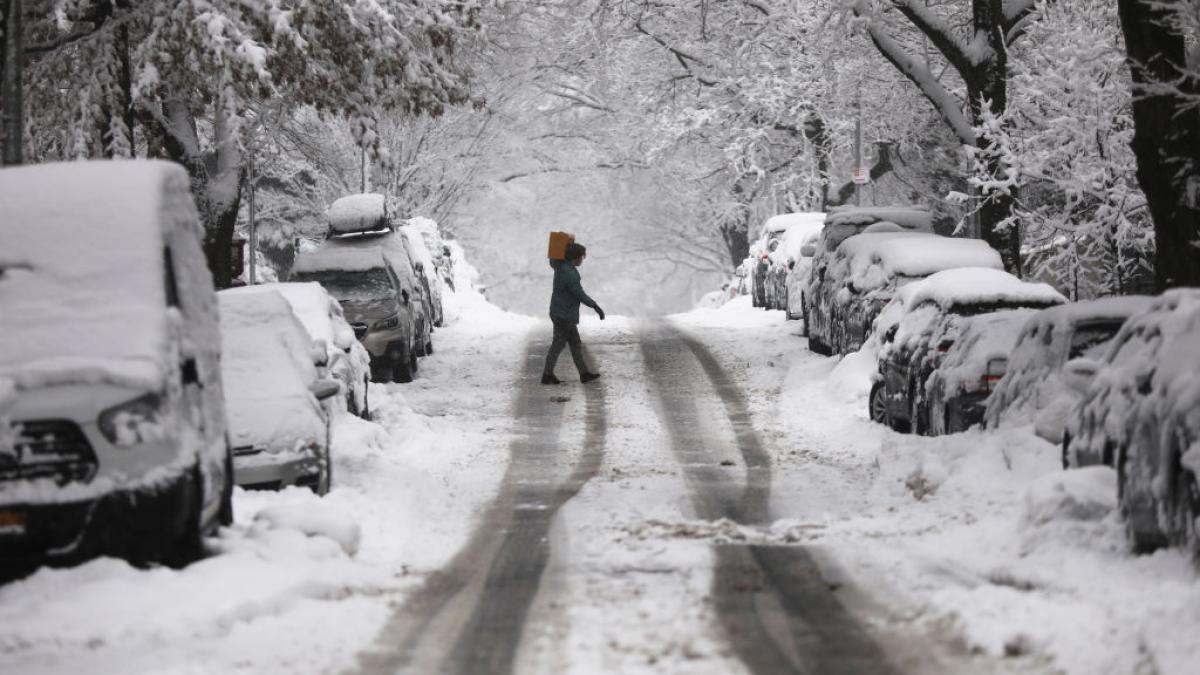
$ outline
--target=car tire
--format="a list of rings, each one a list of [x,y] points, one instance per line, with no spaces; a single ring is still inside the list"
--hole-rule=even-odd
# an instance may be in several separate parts
[[[809,337],[809,323],[805,300],[803,294],[801,297],[801,317],[804,323],[800,335],[805,337]]]
[[[426,342],[425,349],[425,355],[428,356],[432,355],[434,353],[434,349],[431,338]]]
[[[883,381],[877,381],[871,388],[868,400],[868,411],[871,421],[891,427],[885,388]]]
[[[1181,464],[1180,458],[1175,458],[1175,465],[1176,476],[1173,488],[1173,497],[1171,509],[1171,539],[1174,544],[1183,548],[1190,553],[1194,560],[1200,561],[1200,530],[1196,520],[1200,517],[1200,488],[1193,473]]]
[[[1065,471],[1071,468],[1070,455],[1070,445],[1071,439],[1069,433],[1064,430],[1061,443],[1061,459],[1062,467]]]
[[[225,470],[225,480],[222,489],[221,502],[217,519],[217,525],[226,527],[231,526],[234,521],[233,488],[235,484],[234,473],[233,454],[230,445],[227,440],[226,447]]]
[[[810,334],[808,337],[808,344],[810,351],[823,356],[830,356],[832,353],[831,349],[819,338]]]
[[[410,364],[413,377],[416,377],[419,371],[419,362],[418,357],[424,354],[424,347],[422,346],[410,351]]]
[[[1126,451],[1120,451],[1117,456],[1118,490],[1118,505],[1124,522],[1127,539],[1134,554],[1150,553],[1163,547],[1168,543],[1157,523],[1157,515],[1152,508],[1147,508],[1130,494],[1131,490]]]
[[[331,431],[327,425],[326,440],[321,458],[321,468],[316,482],[311,485],[312,491],[318,496],[324,496],[328,494],[332,486],[332,478],[333,468],[331,452]]]
[[[204,552],[203,539],[203,481],[200,467],[197,465],[192,468],[188,499],[191,504],[185,519],[184,531],[171,543],[162,560],[170,567],[178,569],[198,560],[202,557]]]
[[[412,382],[414,373],[412,365],[415,359],[411,359],[404,353],[393,365],[392,381],[398,383],[408,383]]]

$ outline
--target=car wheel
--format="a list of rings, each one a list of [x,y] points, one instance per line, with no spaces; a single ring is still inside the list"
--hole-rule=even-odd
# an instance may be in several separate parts
[[[372,358],[370,365],[370,377],[371,381],[383,383],[391,381],[395,381],[396,364],[385,357]]]
[[[331,453],[331,431],[327,425],[326,440],[320,459],[321,466],[317,481],[312,486],[312,490],[319,496],[323,496],[329,493],[332,486],[332,473],[333,467]]]
[[[880,381],[874,384],[871,389],[868,401],[869,405],[869,413],[870,419],[874,422],[890,426],[888,407],[884,382]]]
[[[1200,488],[1193,473],[1177,460],[1174,498],[1172,524],[1174,542],[1189,551],[1195,559],[1200,560],[1200,529],[1198,529],[1197,520],[1200,516]]]
[[[398,383],[410,383],[413,379],[413,369],[412,365],[415,360],[407,357],[407,355],[403,355],[393,364],[393,370],[392,381]]]
[[[233,490],[235,482],[234,473],[233,455],[228,441],[226,445],[225,470],[225,481],[222,487],[221,504],[218,513],[218,525],[227,527],[232,525],[234,521]]]
[[[809,335],[808,339],[809,341],[808,345],[810,350],[820,355],[826,356],[830,356],[832,353],[828,345],[827,345],[819,338],[813,335]]]
[[[803,295],[801,297],[801,317],[804,323],[800,334],[805,337],[809,337],[809,321],[806,306]]]
[[[203,543],[203,481],[199,465],[192,468],[188,500],[190,504],[189,512],[186,517],[184,530],[165,553],[163,560],[168,566],[175,568],[181,568],[201,558],[204,552]]]
[[[426,341],[425,350],[425,355],[428,356],[433,354],[434,352],[433,344],[431,339]]]
[[[424,354],[424,347],[422,346],[415,349],[411,350],[410,362],[412,375],[415,377],[417,375],[419,368],[419,363],[418,356]]]
[[[1127,538],[1132,550],[1136,554],[1150,553],[1166,545],[1167,541],[1157,523],[1157,516],[1153,508],[1146,508],[1145,498],[1138,494],[1133,486],[1126,451],[1121,451],[1118,455],[1118,505],[1124,521]]]
[[[1069,434],[1065,430],[1062,437],[1061,447],[1062,457],[1061,456],[1062,466],[1064,470],[1071,468],[1070,455],[1070,445],[1071,439]]]

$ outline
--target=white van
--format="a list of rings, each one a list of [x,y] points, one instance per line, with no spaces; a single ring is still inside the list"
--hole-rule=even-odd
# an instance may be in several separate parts
[[[152,562],[185,563],[201,554],[201,536],[232,520],[232,469],[219,364],[220,339],[216,298],[201,246],[201,231],[185,171],[176,164],[157,161],[99,161],[47,164],[0,169],[0,377],[15,389],[6,415],[10,433],[0,435],[0,570],[17,574],[43,563],[69,564],[99,555],[117,556],[139,564]]]

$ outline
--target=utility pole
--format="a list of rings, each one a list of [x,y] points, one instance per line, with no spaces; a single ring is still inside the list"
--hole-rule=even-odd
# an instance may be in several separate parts
[[[361,187],[360,192],[364,193],[368,192],[367,164],[367,154],[365,145],[360,148],[360,183]]]
[[[255,166],[253,149],[252,147],[247,161],[248,185],[248,248],[249,270],[248,279],[251,286],[256,285],[257,281],[256,269],[257,265],[256,214]]]
[[[861,206],[861,194],[862,186],[857,178],[858,172],[862,171],[862,130],[861,107],[861,80],[858,85],[856,101],[855,152],[854,183],[854,200],[855,206]]]

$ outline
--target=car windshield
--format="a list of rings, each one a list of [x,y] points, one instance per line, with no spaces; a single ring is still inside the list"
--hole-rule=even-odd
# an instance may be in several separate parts
[[[1000,311],[1025,308],[1034,309],[1043,309],[1054,305],[1039,303],[1016,302],[1011,301],[1007,302],[994,302],[972,303],[955,304],[949,312],[953,314],[964,317]]]
[[[1120,321],[1093,323],[1077,326],[1072,334],[1069,352],[1069,358],[1073,359],[1085,355],[1095,347],[1108,343],[1115,335],[1122,325]]]
[[[292,281],[310,281],[319,283],[334,297],[340,301],[355,301],[379,299],[389,297],[395,294],[395,289],[389,276],[383,268],[374,268],[369,270],[353,271],[344,271],[330,270],[307,272],[295,275]]]

